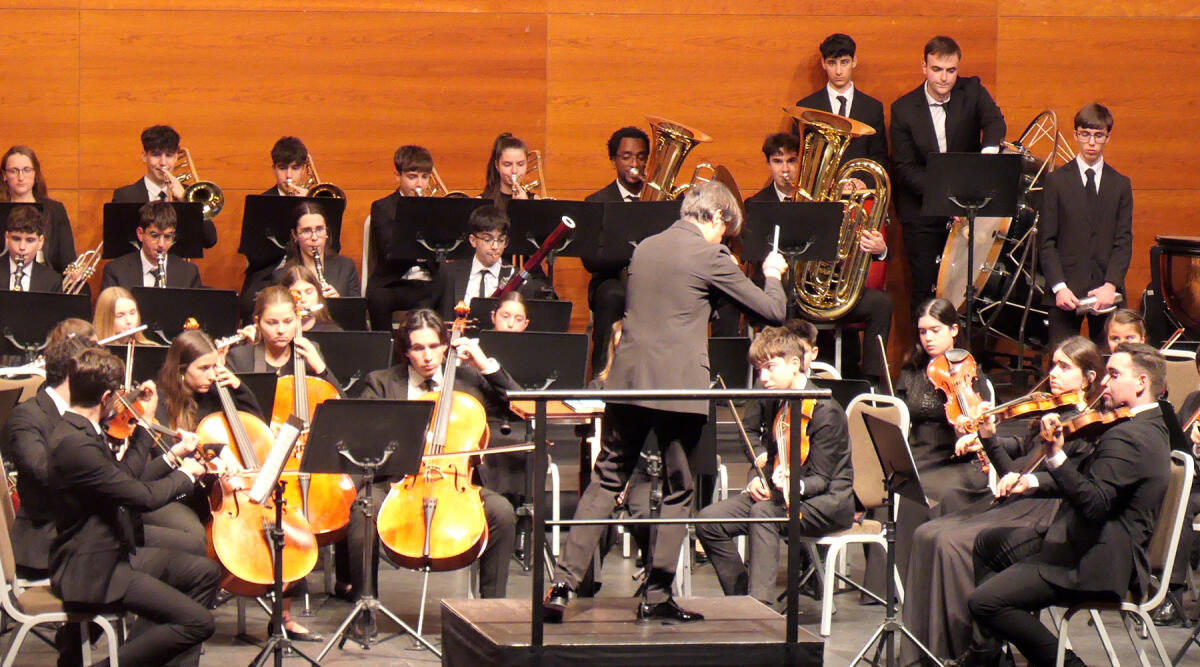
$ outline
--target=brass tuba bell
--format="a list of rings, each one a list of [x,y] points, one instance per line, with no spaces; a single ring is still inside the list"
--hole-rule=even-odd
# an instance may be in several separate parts
[[[203,218],[209,221],[219,214],[224,205],[225,198],[222,189],[214,183],[200,180],[195,165],[187,148],[181,148],[172,174],[185,188],[184,201],[202,204]]]
[[[714,141],[709,135],[684,125],[655,116],[646,116],[652,130],[650,153],[643,176],[644,186],[639,197],[639,201],[659,201],[676,199],[695,184],[712,180],[716,170],[708,163],[697,164],[690,182],[676,187],[675,183],[679,171],[688,154],[699,144]],[[707,177],[701,174],[707,171]]]
[[[875,161],[859,158],[840,164],[846,149],[854,137],[874,134],[874,129],[864,123],[823,111],[800,107],[783,109],[800,123],[801,139],[800,165],[793,200],[804,202],[842,202],[845,208],[837,250],[837,259],[830,261],[798,261],[793,264],[794,300],[806,318],[816,321],[836,320],[851,310],[862,295],[871,261],[870,255],[858,246],[863,231],[878,231],[884,226],[890,194],[890,180],[884,168]],[[864,189],[846,192],[856,174],[869,175],[875,184]]]

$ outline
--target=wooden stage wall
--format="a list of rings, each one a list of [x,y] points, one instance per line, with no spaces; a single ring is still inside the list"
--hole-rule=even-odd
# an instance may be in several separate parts
[[[207,285],[239,288],[245,261],[236,251],[244,196],[272,185],[268,151],[280,135],[300,135],[314,155],[322,177],[343,187],[350,197],[342,243],[347,255],[361,259],[361,223],[372,201],[395,187],[390,155],[400,143],[421,143],[433,151],[440,172],[452,188],[479,191],[493,137],[508,129],[545,152],[549,186],[557,198],[580,198],[613,179],[603,144],[612,130],[654,113],[697,127],[717,138],[691,158],[727,164],[748,196],[766,181],[759,145],[765,135],[786,125],[780,109],[823,85],[816,46],[827,33],[849,32],[859,44],[858,86],[886,104],[919,84],[922,44],[935,33],[953,35],[965,50],[962,73],[981,76],[1006,114],[1012,139],[1041,108],[1054,108],[1067,125],[1078,106],[1095,99],[1111,107],[1117,119],[1108,161],[1134,180],[1135,253],[1127,284],[1132,297],[1149,281],[1148,249],[1157,233],[1187,233],[1200,190],[1196,182],[1200,135],[1187,131],[1200,93],[1197,77],[1200,2],[1131,3],[1123,0],[1064,0],[1049,4],[1032,0],[972,0],[926,9],[896,0],[875,3],[872,15],[835,15],[832,3],[809,0],[694,0],[671,9],[658,0],[630,0],[596,14],[598,3],[579,0],[531,0],[517,5],[490,0],[329,0],[299,5],[279,0],[175,0],[167,5],[136,0],[0,0],[0,58],[6,65],[0,96],[0,145],[31,144],[42,158],[52,196],[66,203],[80,251],[99,242],[101,208],[113,189],[141,177],[139,132],[148,125],[167,122],[180,131],[204,178],[222,185],[229,201],[218,221],[221,242],[200,264]],[[559,291],[576,302],[573,329],[586,327],[586,274],[574,260],[563,260],[558,273]],[[906,312],[906,267],[897,258],[888,269],[898,314]]]

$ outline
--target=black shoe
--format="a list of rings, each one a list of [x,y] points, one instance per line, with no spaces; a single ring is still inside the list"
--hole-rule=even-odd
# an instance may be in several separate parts
[[[554,583],[545,595],[543,613],[543,621],[549,623],[562,623],[565,609],[569,603],[570,589],[565,583]]]
[[[1076,654],[1073,650],[1067,649],[1064,655],[1064,661],[1063,663],[1064,667],[1087,667],[1085,662],[1080,658]]]
[[[1151,617],[1156,626],[1169,626],[1174,625],[1181,620],[1185,620],[1176,601],[1176,597],[1173,592],[1169,592],[1162,603],[1152,612]]]
[[[681,609],[672,597],[660,603],[650,603],[644,602],[640,603],[637,612],[637,621],[663,620],[668,621],[689,622],[705,620],[702,614]]]
[[[943,662],[944,667],[998,667],[1003,653],[995,644],[986,646],[978,645],[973,645],[957,658]]]

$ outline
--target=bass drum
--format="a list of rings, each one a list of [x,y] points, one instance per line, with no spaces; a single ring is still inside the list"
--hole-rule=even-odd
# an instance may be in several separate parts
[[[1170,314],[1193,335],[1200,334],[1200,237],[1190,236],[1159,236],[1155,237],[1159,250],[1159,262],[1158,271],[1163,299]]]
[[[1040,349],[1045,347],[1049,340],[1049,323],[1045,280],[1035,263],[1037,238],[1034,232],[1037,215],[1034,210],[1022,207],[1007,229],[1007,234],[1002,238],[997,258],[982,275],[983,285],[977,296],[975,321],[986,330],[1002,337]]]
[[[965,218],[958,218],[952,223],[943,253],[938,260],[940,264],[936,295],[949,301],[961,311],[965,305],[968,276],[973,276],[976,295],[980,294],[987,282],[990,268],[995,266],[999,258],[1013,218],[980,217],[975,220],[973,268],[968,269],[968,230]]]

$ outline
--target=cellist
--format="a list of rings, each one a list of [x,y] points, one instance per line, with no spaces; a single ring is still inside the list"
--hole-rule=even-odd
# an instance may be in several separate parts
[[[449,335],[441,318],[433,310],[422,309],[411,312],[397,333],[405,361],[387,369],[375,371],[366,376],[362,398],[413,400],[428,392],[442,389],[438,384],[445,355],[450,344]],[[512,556],[515,537],[515,513],[509,501],[485,486],[481,494],[489,533],[486,548],[480,557],[480,596],[486,598],[505,597],[508,574],[508,561]],[[508,415],[507,402],[502,391],[520,389],[518,385],[496,360],[485,356],[475,341],[461,338],[456,347],[460,360],[464,361],[457,370],[453,390],[470,394],[480,401],[486,409],[489,424],[500,424]],[[347,553],[338,551],[338,595],[355,598],[363,584],[361,513],[353,511],[347,535]],[[373,493],[374,502],[381,503],[389,490],[386,480],[379,480],[381,487]]]

